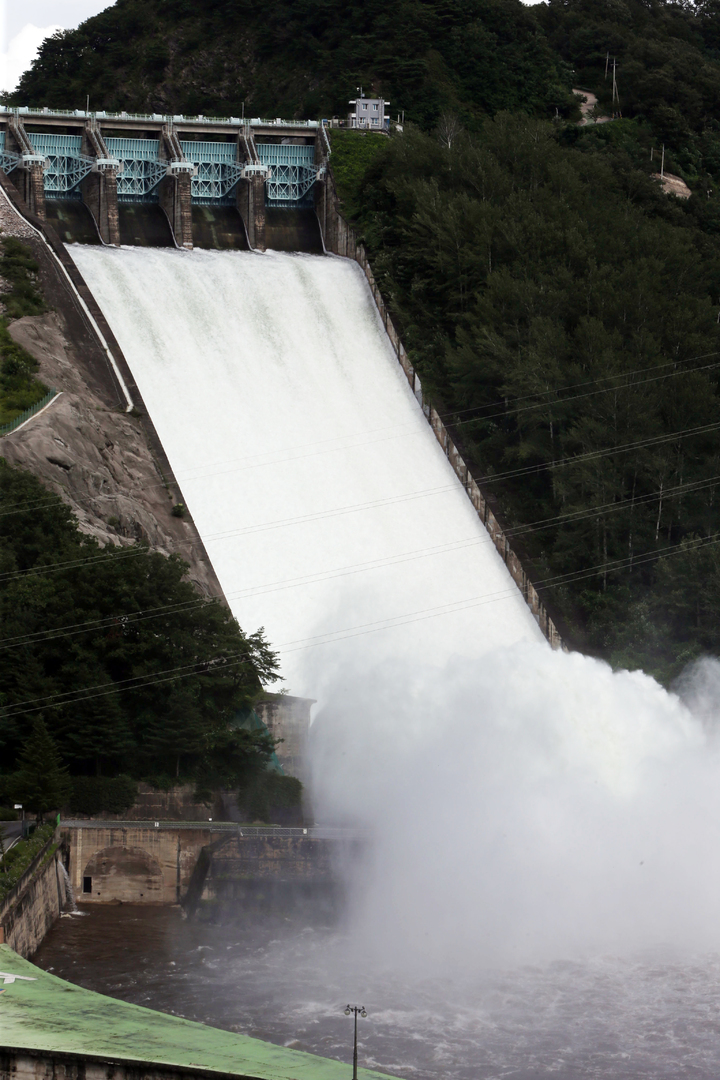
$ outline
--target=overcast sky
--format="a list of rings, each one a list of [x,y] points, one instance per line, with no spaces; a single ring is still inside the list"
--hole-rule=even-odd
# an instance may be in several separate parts
[[[61,28],[66,29],[77,27],[83,20],[111,6],[110,0],[0,0],[1,21],[0,26],[0,90],[13,90],[23,72],[29,68],[43,39]],[[540,0],[522,0],[526,3],[536,3]]]

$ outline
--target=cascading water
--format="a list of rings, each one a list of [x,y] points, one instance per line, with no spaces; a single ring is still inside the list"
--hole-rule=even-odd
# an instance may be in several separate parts
[[[69,906],[70,910],[68,914],[75,915],[79,915],[84,914],[78,908],[73,888],[70,877],[66,868],[62,862],[58,860],[58,864],[63,881],[65,894],[65,901]]]
[[[125,352],[235,614],[247,632],[262,625],[279,651],[289,691],[321,699],[313,734],[316,808],[322,816],[360,821],[373,831],[372,855],[352,881],[349,935],[316,951],[294,942],[265,974],[283,969],[283,994],[299,1003],[312,985],[312,1002],[289,1007],[288,1032],[309,1024],[305,1045],[312,1046],[312,1023],[335,1009],[334,995],[374,1004],[387,1031],[441,1031],[446,1041],[418,1065],[411,1054],[426,1035],[412,1034],[394,1058],[374,1044],[375,1061],[391,1071],[470,1078],[499,1076],[716,1077],[720,1068],[720,1014],[706,987],[720,988],[720,760],[716,735],[720,665],[707,660],[688,677],[682,700],[640,673],[617,673],[587,657],[551,653],[444,458],[398,368],[358,268],[344,260],[279,254],[71,249]]]
[[[539,630],[429,428],[393,354],[360,269],[348,260],[277,254],[123,249],[116,251],[73,246],[72,252],[124,351],[233,610],[246,632],[263,626],[280,656],[290,692],[317,698],[326,674],[362,656],[415,656],[419,665],[474,647],[506,646],[523,639],[542,641]]]

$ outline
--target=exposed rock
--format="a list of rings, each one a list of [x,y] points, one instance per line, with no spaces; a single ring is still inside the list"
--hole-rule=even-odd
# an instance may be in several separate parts
[[[691,197],[692,191],[682,178],[670,173],[664,172],[664,174],[657,173],[653,174],[653,178],[659,181],[665,193],[671,195],[685,199]]]
[[[128,544],[140,539],[164,554],[177,553],[190,564],[189,576],[207,594],[218,595],[218,586],[211,569],[199,555],[195,529],[189,521],[172,516],[171,511],[179,497],[176,488],[164,478],[151,452],[142,420],[108,407],[84,378],[82,368],[67,337],[63,319],[56,312],[17,320],[10,325],[11,336],[40,362],[40,380],[62,393],[42,412],[0,441],[0,457],[28,469],[65,501],[76,514],[81,531],[98,539],[101,544]]]

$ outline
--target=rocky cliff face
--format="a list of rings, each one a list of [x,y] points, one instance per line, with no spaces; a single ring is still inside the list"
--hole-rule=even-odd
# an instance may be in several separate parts
[[[49,248],[0,192],[0,235],[15,235],[29,244],[40,265],[40,285],[50,311],[43,315],[19,319],[10,324],[10,333],[40,364],[39,379],[61,393],[47,408],[0,441],[0,457],[33,473],[71,507],[82,531],[97,538],[101,544],[131,544],[140,540],[164,554],[178,553],[189,565],[189,576],[206,596],[223,594],[191,517],[173,517],[172,506],[183,500],[148,416],[144,416],[140,398],[138,415],[128,414],[101,347]]]
[[[154,459],[141,419],[108,407],[85,381],[59,313],[19,319],[10,326],[11,336],[40,362],[39,378],[47,385],[62,393],[43,412],[1,441],[0,451],[7,461],[27,468],[72,507],[82,531],[95,537],[101,544],[142,541],[164,554],[179,553],[190,565],[190,576],[207,595],[217,593],[206,563],[196,559],[195,533],[191,524],[170,514],[175,500],[173,490]]]

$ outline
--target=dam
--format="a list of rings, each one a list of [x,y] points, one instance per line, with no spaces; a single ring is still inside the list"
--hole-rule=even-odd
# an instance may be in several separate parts
[[[29,211],[54,225],[63,240],[94,244],[171,246],[192,250],[194,246],[264,250],[268,247],[323,251],[313,207],[315,186],[325,178],[329,145],[323,127],[316,121],[299,121],[171,116],[0,106],[0,168],[13,179]]]
[[[245,193],[245,244],[204,248],[182,222],[194,221],[190,168],[170,179],[165,165],[160,181],[178,197],[136,204],[163,212],[165,243],[70,243],[67,249],[117,340],[177,477],[231,607],[247,633],[262,626],[279,655],[287,689],[319,700],[312,753],[317,811],[329,820],[355,821],[373,834],[373,857],[347,870],[349,909],[344,925],[189,925],[170,907],[88,904],[86,918],[65,920],[37,957],[38,964],[84,986],[216,1023],[283,1044],[338,1056],[336,1002],[351,994],[369,1006],[366,1060],[405,1076],[459,1080],[547,1074],[615,1080],[717,1076],[719,758],[711,723],[716,697],[669,694],[642,672],[615,672],[594,659],[549,648],[530,594],[443,433],[442,421],[424,401],[362,261],[304,252],[279,251],[268,240],[268,211],[294,211],[262,200],[266,223],[248,212],[252,174],[238,180]],[[315,212],[325,240],[328,179],[315,173]],[[233,852],[233,891],[247,870]],[[107,883],[101,856],[86,876]],[[109,118],[138,124],[148,136],[149,118]],[[46,156],[35,171],[45,196]],[[26,185],[34,164],[28,152],[23,172]],[[156,119],[158,147],[166,118]]]

